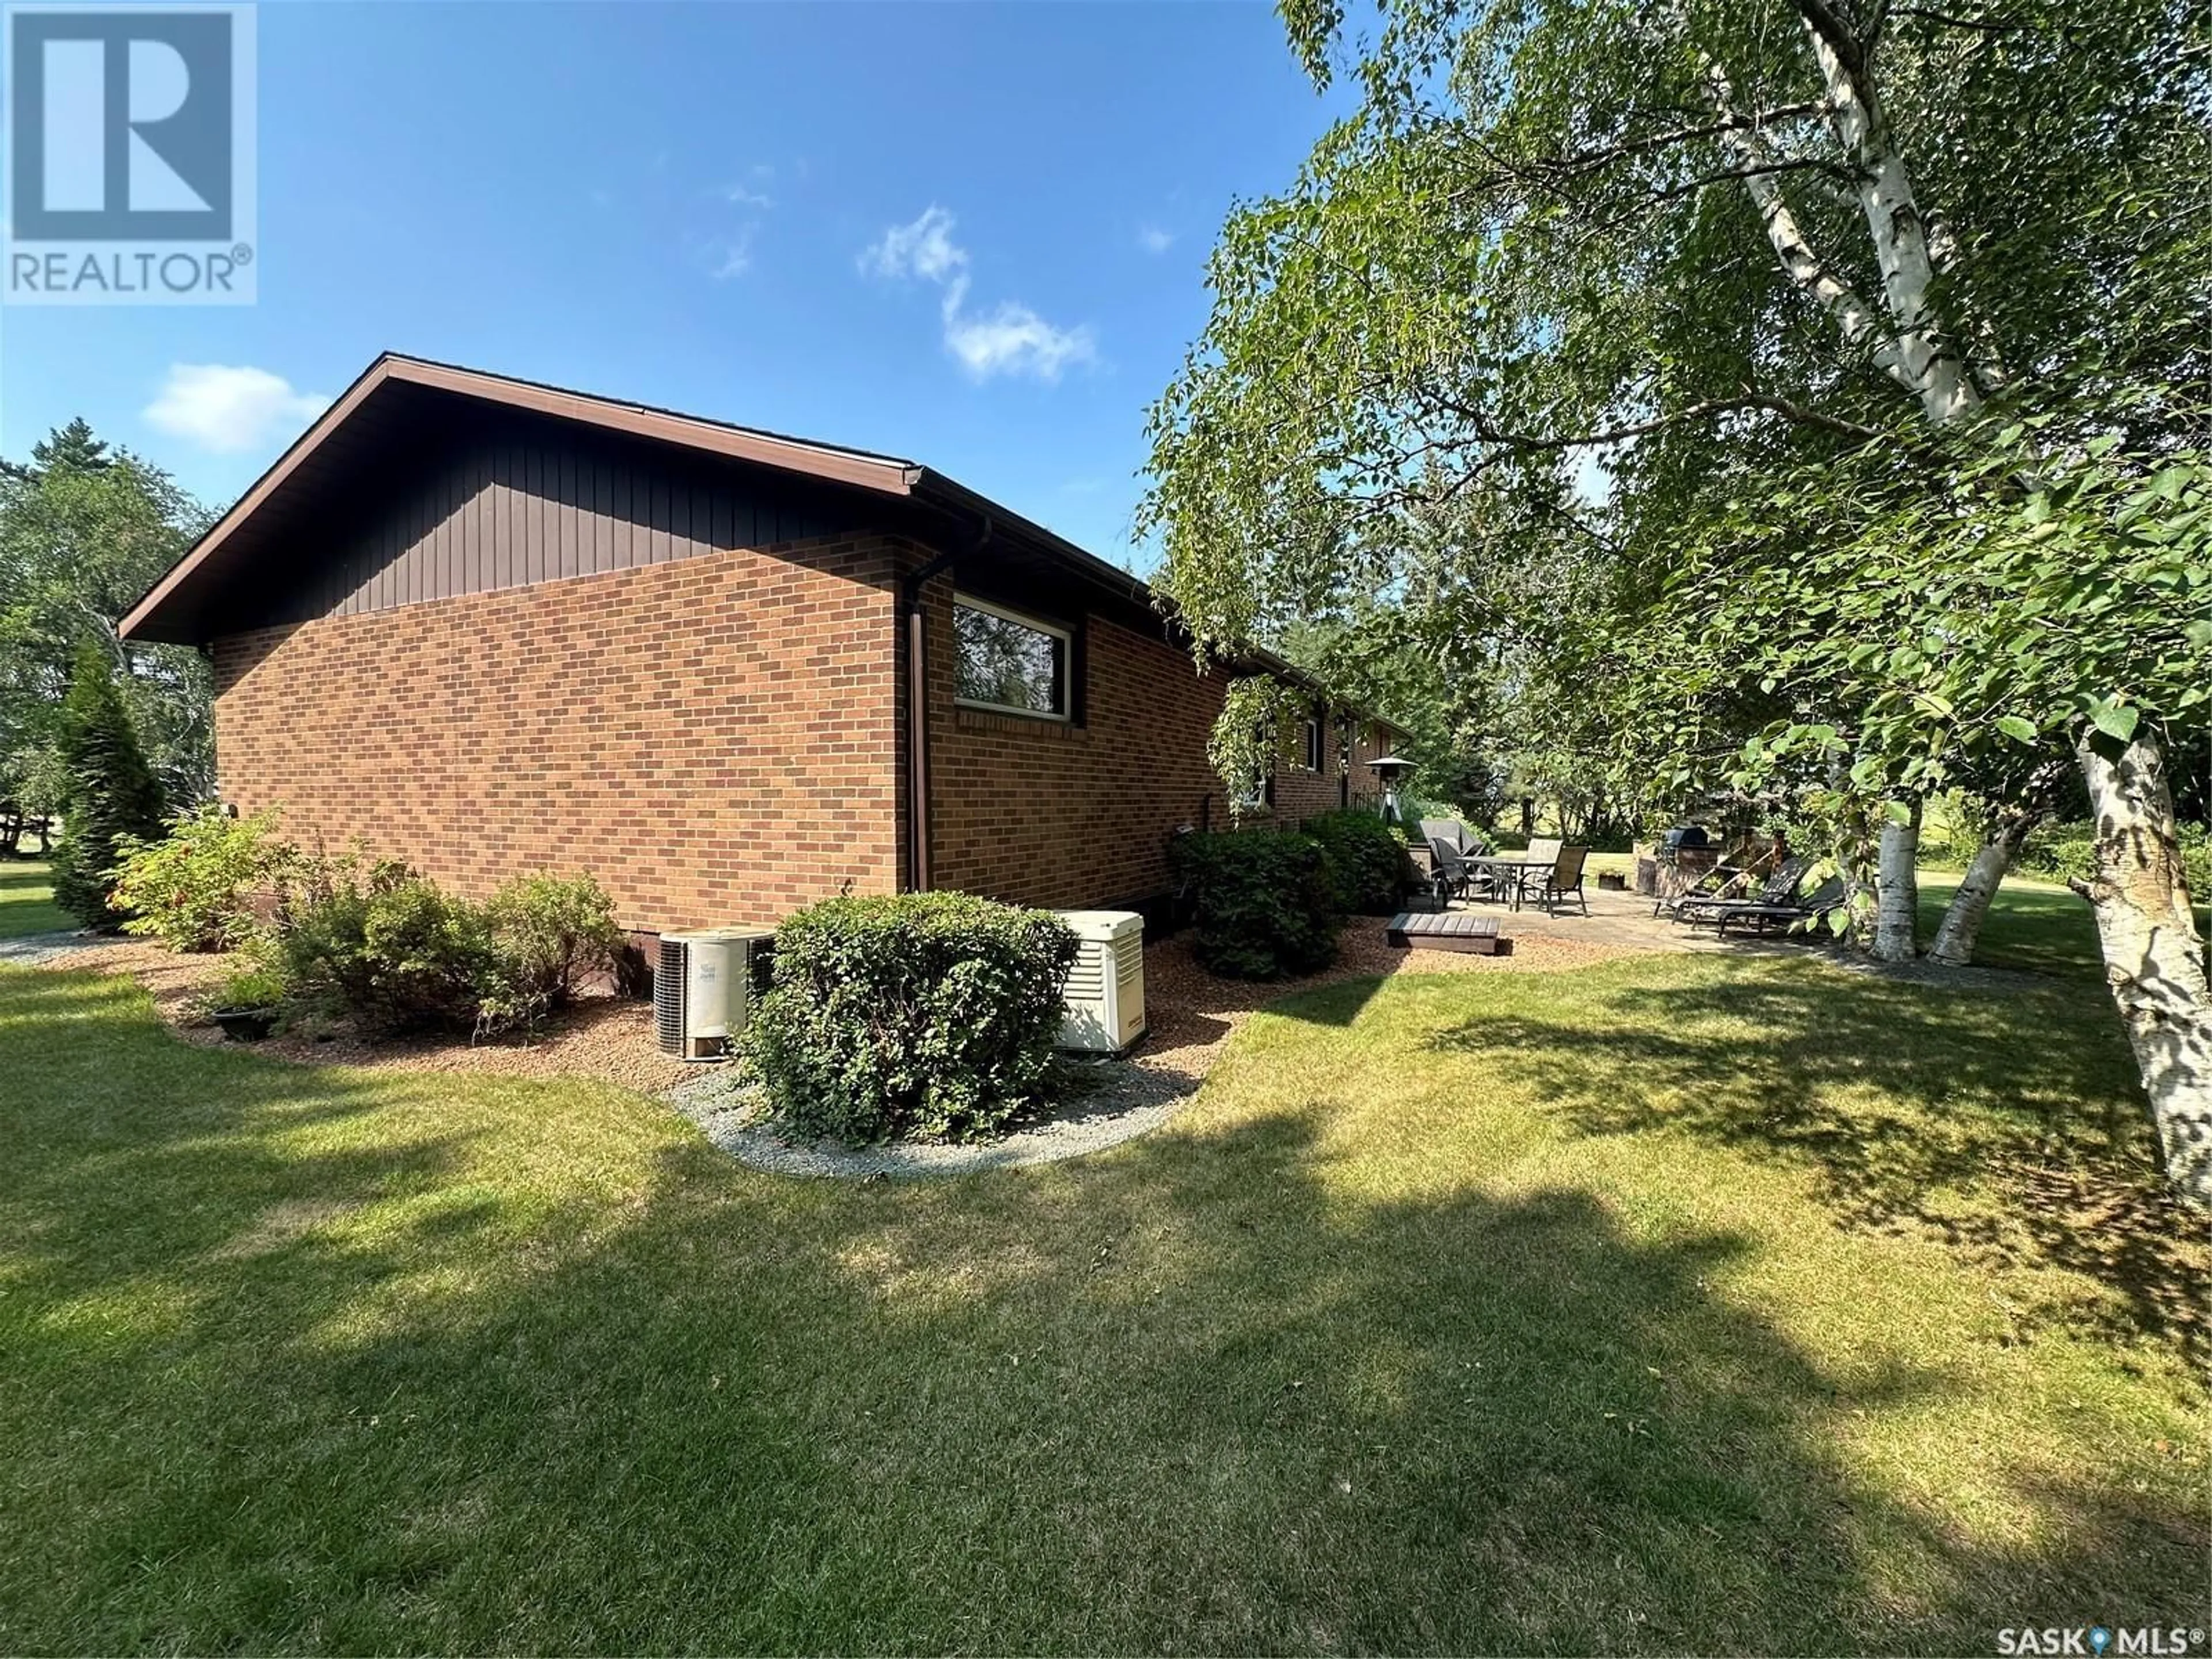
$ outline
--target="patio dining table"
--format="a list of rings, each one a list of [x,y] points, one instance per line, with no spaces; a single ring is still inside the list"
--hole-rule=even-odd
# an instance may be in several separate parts
[[[1550,858],[1531,860],[1523,856],[1498,854],[1467,857],[1465,862],[1469,866],[1490,870],[1510,884],[1510,908],[1516,912],[1521,909],[1528,878],[1532,872],[1549,872],[1556,861]]]

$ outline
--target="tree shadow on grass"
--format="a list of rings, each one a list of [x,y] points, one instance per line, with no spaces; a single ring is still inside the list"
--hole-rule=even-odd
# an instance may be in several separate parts
[[[1680,1132],[1811,1168],[1831,1212],[1848,1227],[1932,1235],[1973,1259],[2023,1270],[2057,1268],[2094,1282],[2100,1294],[2062,1297],[2037,1315],[2108,1336],[2145,1337],[2177,1346],[2200,1366],[2212,1355],[2212,1330],[2202,1290],[2212,1262],[2202,1223],[2175,1203],[2160,1179],[2126,1046],[2106,1007],[2076,991],[1938,992],[1806,965],[1670,988],[1613,983],[1561,1014],[1484,1014],[1437,1034],[1432,1047],[1495,1056],[1553,1111],[1585,1134]]]
[[[1709,1228],[1638,1237],[1583,1191],[1351,1197],[1336,1188],[1323,1100],[1207,1123],[1080,1164],[926,1186],[784,1182],[745,1173],[637,1101],[608,1091],[372,1079],[187,1049],[111,1007],[102,1060],[21,1087],[29,1028],[0,1022],[0,1095],[25,1158],[8,1178],[0,1456],[16,1501],[0,1512],[0,1647],[1423,1650],[1981,1650],[1999,1623],[2056,1622],[2144,1586],[2185,1583],[2193,1520],[2123,1485],[2129,1451],[2077,1486],[2026,1466],[2034,1525],[1978,1534],[1937,1504],[1870,1486],[1838,1449],[1854,1423],[1940,1407],[1970,1383],[1943,1364],[1824,1369],[1721,1288],[1752,1244]]]

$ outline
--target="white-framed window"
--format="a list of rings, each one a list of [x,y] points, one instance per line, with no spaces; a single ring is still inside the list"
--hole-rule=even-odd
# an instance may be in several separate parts
[[[1324,727],[1322,720],[1317,715],[1305,720],[1303,726],[1302,738],[1303,765],[1305,770],[1318,773],[1322,770],[1324,759]]]
[[[1072,633],[1063,628],[970,596],[955,594],[956,701],[963,706],[1064,721],[1071,718]]]

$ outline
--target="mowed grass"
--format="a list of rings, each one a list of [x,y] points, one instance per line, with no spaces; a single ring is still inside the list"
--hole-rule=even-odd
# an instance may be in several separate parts
[[[73,928],[79,924],[52,902],[48,865],[45,861],[0,860],[0,939]]]
[[[127,981],[0,969],[0,1650],[1990,1650],[2001,1626],[2203,1623],[2207,1413],[2197,1369],[2204,1241],[2157,1196],[2124,1048],[2094,988],[1934,998],[1808,960],[1680,957],[1569,974],[1413,978],[1333,987],[1255,1020],[1170,1128],[1096,1159],[937,1184],[795,1183],[735,1166],[659,1103],[604,1086],[300,1068],[175,1042]]]

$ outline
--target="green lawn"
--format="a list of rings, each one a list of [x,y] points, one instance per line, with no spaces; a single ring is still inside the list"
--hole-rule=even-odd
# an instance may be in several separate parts
[[[44,861],[0,860],[0,939],[76,927],[79,924],[52,902],[47,866]]]
[[[0,969],[0,1650],[1990,1650],[2001,1626],[2203,1623],[2207,1414],[2190,1358],[2207,1254],[2154,1196],[2124,1046],[2091,987],[1933,1000],[1923,991],[1793,959],[1693,956],[1553,975],[1473,975],[1344,985],[1289,1003],[1242,1033],[1198,1102],[1169,1129],[1091,1161],[930,1185],[793,1183],[739,1169],[657,1104],[606,1086],[300,1068],[174,1042],[127,981]]]

